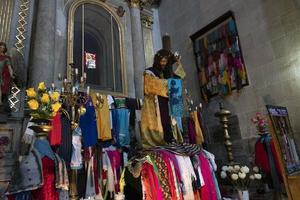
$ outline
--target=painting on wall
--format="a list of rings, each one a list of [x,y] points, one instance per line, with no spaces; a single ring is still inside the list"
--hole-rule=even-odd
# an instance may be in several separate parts
[[[218,95],[230,95],[235,88],[239,92],[243,87],[249,84],[245,65],[243,57],[235,19],[233,13],[229,11],[194,34],[190,36],[193,42],[193,47],[201,90],[201,94],[203,99],[208,102],[211,97]]]

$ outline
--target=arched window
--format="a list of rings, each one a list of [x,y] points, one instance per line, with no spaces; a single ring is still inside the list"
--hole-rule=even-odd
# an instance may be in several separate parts
[[[102,91],[110,93],[126,94],[125,82],[124,61],[123,33],[121,25],[117,16],[110,9],[107,5],[100,1],[94,0],[83,0],[81,1],[77,1],[70,7],[69,16],[68,32],[69,36],[68,53],[68,62],[73,64],[78,69],[80,77],[83,73],[87,73],[87,83],[93,90]]]

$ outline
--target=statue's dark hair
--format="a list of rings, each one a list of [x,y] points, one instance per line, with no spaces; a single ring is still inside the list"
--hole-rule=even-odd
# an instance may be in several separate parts
[[[0,42],[0,46],[4,46],[5,48],[4,49],[4,53],[8,52],[7,51],[7,48],[6,43],[2,42]]]
[[[162,49],[155,54],[154,58],[153,65],[152,67],[159,70],[161,69],[160,66],[160,60],[164,58],[168,59],[167,60],[167,63],[165,69],[163,70],[164,76],[164,78],[169,78],[171,77],[173,72],[172,71],[172,66],[175,62],[175,58],[172,52],[168,50]]]

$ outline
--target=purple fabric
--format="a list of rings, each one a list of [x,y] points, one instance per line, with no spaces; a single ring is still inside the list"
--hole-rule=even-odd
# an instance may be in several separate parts
[[[188,131],[189,139],[191,144],[196,144],[196,136],[195,127],[193,122],[192,119],[189,119],[188,126]]]

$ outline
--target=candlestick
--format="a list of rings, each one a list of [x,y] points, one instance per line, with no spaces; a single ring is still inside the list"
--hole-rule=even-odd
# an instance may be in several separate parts
[[[75,74],[78,75],[78,68],[75,68]]]
[[[87,95],[89,95],[90,91],[90,86],[87,86]]]

